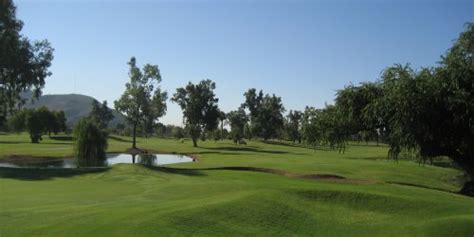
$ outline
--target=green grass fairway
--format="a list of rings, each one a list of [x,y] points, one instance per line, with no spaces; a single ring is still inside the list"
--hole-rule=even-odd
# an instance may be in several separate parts
[[[120,164],[107,169],[22,169],[0,168],[0,236],[179,236],[183,235],[260,236],[474,236],[474,199],[453,193],[460,189],[459,177],[462,173],[458,170],[422,164],[412,161],[386,161],[386,147],[351,145],[344,155],[334,151],[312,150],[286,143],[274,143],[250,142],[245,146],[235,145],[228,141],[219,142],[209,141],[199,143],[200,148],[193,148],[190,141],[180,143],[175,139],[139,139],[138,147],[158,152],[191,154],[198,158],[197,162],[159,167]],[[46,137],[41,144],[30,144],[26,134],[16,135],[0,135],[0,157],[12,156],[65,157],[72,154],[71,141],[66,138],[50,139]],[[109,152],[125,151],[130,146],[129,137],[112,137],[109,142]]]

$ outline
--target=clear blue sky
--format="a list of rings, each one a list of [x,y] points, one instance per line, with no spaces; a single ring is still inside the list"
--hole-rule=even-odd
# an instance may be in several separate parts
[[[136,56],[139,64],[150,63],[159,65],[163,76],[162,88],[173,94],[176,88],[184,85],[189,81],[195,82],[207,78],[216,81],[220,107],[226,112],[237,108],[243,101],[243,92],[252,87],[281,96],[287,110],[294,109],[302,110],[306,105],[320,107],[333,102],[335,91],[351,82],[372,81],[377,79],[384,68],[395,63],[410,63],[415,67],[435,65],[439,60],[439,56],[449,48],[462,30],[465,22],[473,21],[474,10],[473,1],[450,0],[390,1],[367,0],[363,1],[307,1],[273,0],[253,1],[118,1],[107,0],[69,1],[17,1],[17,16],[26,23],[22,33],[33,39],[48,39],[56,50],[52,68],[53,76],[47,80],[44,94],[59,94],[76,93],[90,95],[99,100],[107,100],[110,105],[120,96],[128,79],[126,63],[131,56]],[[181,124],[181,110],[174,104],[168,101],[168,114],[160,120],[164,123]]]

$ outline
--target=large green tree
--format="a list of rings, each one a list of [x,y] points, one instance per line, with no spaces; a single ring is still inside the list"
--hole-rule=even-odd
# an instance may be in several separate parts
[[[312,107],[306,107],[306,108],[303,114],[302,123],[302,139],[306,145],[313,147],[327,145],[331,149],[337,149],[340,151],[344,151],[349,129],[346,123],[342,118],[340,110],[335,105],[326,105],[325,109],[316,109]]]
[[[279,132],[283,127],[284,123],[284,119],[283,114],[285,110],[280,97],[273,95],[270,96],[269,94],[264,95],[261,89],[257,95],[256,91],[257,90],[253,88],[244,93],[245,101],[242,105],[242,108],[247,108],[250,113],[250,121],[252,133],[266,140],[272,138],[277,137]]]
[[[227,115],[228,121],[229,119],[230,127],[231,129],[230,134],[234,142],[237,143],[243,139],[244,138],[244,134],[245,126],[246,125],[248,121],[248,117],[245,112],[246,111],[242,108],[237,109],[239,110],[229,112]]]
[[[429,159],[440,156],[448,157],[464,170],[469,178],[462,190],[465,194],[474,195],[474,95],[473,91],[474,85],[474,24],[470,23],[466,25],[466,31],[460,34],[459,38],[443,57],[439,65],[430,68],[426,68],[416,71],[408,65],[395,65],[386,69],[377,85],[381,91],[381,96],[370,102],[362,109],[354,107],[354,110],[363,110],[367,119],[363,122],[375,124],[386,135],[386,139],[390,146],[389,157],[396,158],[403,150],[411,150],[417,152],[422,159]]]
[[[63,111],[50,111],[44,106],[37,109],[24,109],[16,112],[14,115],[10,116],[8,121],[11,130],[17,132],[26,131],[30,134],[30,138],[32,143],[38,143],[41,141],[44,134],[53,132],[56,133],[66,130],[66,119]]]
[[[99,126],[99,128],[103,129],[107,129],[109,123],[114,117],[114,116],[111,109],[107,107],[107,101],[103,101],[101,105],[97,100],[94,99],[92,103],[92,108],[90,113],[89,114],[89,118]]]
[[[379,132],[382,127],[381,121],[376,117],[371,116],[370,111],[368,111],[368,105],[379,99],[382,95],[382,90],[377,83],[369,82],[364,82],[357,86],[351,85],[347,86],[343,89],[337,91],[335,102],[336,106],[339,110],[347,128],[347,133],[353,135],[357,135],[358,138],[365,141],[372,139],[376,139],[378,142]]]
[[[295,143],[296,141],[301,142],[301,124],[302,116],[303,116],[301,112],[296,110],[294,111],[290,110],[289,114],[287,116],[286,126],[286,130],[288,137],[288,139]]]
[[[60,132],[66,131],[67,127],[66,122],[67,122],[64,111],[48,111],[47,113],[46,111],[47,122],[46,120],[47,132],[50,138],[51,137],[51,133],[57,134]]]
[[[51,131],[52,132],[55,134],[59,133],[60,132],[65,132],[67,129],[67,119],[65,115],[65,112],[61,110],[62,111],[55,111],[51,112],[54,114],[54,125]]]
[[[48,69],[51,65],[53,58],[53,49],[47,40],[31,42],[28,38],[20,33],[24,23],[16,18],[16,8],[11,0],[4,0],[0,2],[0,127],[6,118],[25,102],[20,99],[20,93],[24,91],[31,90],[36,98],[41,94],[41,91],[45,84],[45,78],[52,74]]]
[[[302,115],[301,130],[301,134],[303,142],[308,146],[315,147],[320,144],[320,142],[322,139],[322,132],[320,128],[319,127],[318,119],[322,110],[323,109],[317,109],[313,107],[309,107],[307,106],[304,111]]]
[[[200,81],[197,85],[190,82],[185,87],[177,89],[171,100],[179,105],[183,112],[183,116],[186,126],[189,130],[194,146],[197,147],[197,139],[201,136],[204,131],[211,131],[217,128],[219,121],[218,98],[214,95],[215,83],[208,79]]]
[[[166,114],[167,107],[166,102],[168,95],[166,91],[162,92],[160,88],[157,88],[154,93],[151,101],[144,106],[144,110],[145,118],[143,122],[143,132],[145,136],[147,136],[153,133],[158,124],[158,119]]]
[[[133,131],[133,137],[132,148],[136,148],[136,141],[137,127],[141,124],[147,121],[157,121],[159,117],[164,116],[166,109],[166,92],[161,92],[160,88],[156,85],[161,82],[161,75],[158,66],[148,64],[144,65],[142,70],[137,66],[135,57],[132,57],[128,63],[130,68],[129,71],[130,82],[126,83],[126,88],[119,100],[115,101],[115,108],[125,116],[132,127]]]

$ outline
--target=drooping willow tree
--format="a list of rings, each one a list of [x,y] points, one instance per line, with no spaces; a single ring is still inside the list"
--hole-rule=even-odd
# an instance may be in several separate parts
[[[410,150],[417,153],[422,160],[427,160],[441,156],[448,157],[458,166],[464,170],[468,178],[461,192],[470,195],[474,195],[474,30],[474,23],[469,23],[458,39],[442,58],[440,64],[434,67],[415,70],[408,65],[396,65],[389,67],[384,71],[380,80],[372,84],[363,84],[357,87],[349,87],[340,91],[336,100],[336,106],[341,113],[342,120],[346,122],[352,133],[364,129],[376,130],[379,135],[383,135],[390,147],[388,157],[396,159],[403,150]]]
[[[74,129],[73,136],[74,134],[74,152],[78,167],[91,167],[104,166],[106,159],[106,152],[108,145],[107,140],[107,136],[106,132],[100,129],[99,126],[89,119],[85,118],[77,123]]]
[[[314,148],[320,146],[326,146],[333,150],[337,150],[341,152],[344,152],[349,133],[347,128],[348,124],[344,122],[337,107],[332,105],[328,105],[322,109],[318,109],[311,107],[306,107],[306,108],[302,115],[302,123],[301,128],[302,140],[306,145]]]

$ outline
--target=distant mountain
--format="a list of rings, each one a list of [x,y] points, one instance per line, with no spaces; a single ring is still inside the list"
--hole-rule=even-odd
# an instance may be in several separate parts
[[[50,110],[63,110],[66,116],[68,125],[74,124],[80,119],[89,115],[89,114],[92,109],[92,102],[94,98],[89,96],[77,94],[66,94],[48,95],[44,95],[35,100],[31,101],[32,93],[26,92],[20,96],[26,100],[25,108],[36,108],[40,107],[45,106]],[[109,127],[115,127],[118,123],[127,124],[125,117],[118,112],[112,108],[114,119],[109,123]]]

